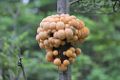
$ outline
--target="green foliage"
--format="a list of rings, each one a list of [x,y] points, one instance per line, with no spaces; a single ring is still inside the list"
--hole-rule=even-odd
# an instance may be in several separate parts
[[[117,34],[120,34],[118,26],[115,25],[117,24],[115,23],[120,22],[120,20],[115,17],[119,15],[120,14],[113,14],[109,16],[105,15],[97,15],[97,21],[92,21],[88,18],[82,17],[79,18],[83,20],[86,22],[86,26],[89,27],[89,28],[91,32],[85,43],[81,46],[84,54],[83,57],[81,54],[80,58],[75,62],[79,63],[74,65],[75,69],[75,73],[77,73],[78,75],[78,71],[80,71],[78,76],[75,75],[73,80],[77,80],[78,78],[82,79],[93,80],[118,80],[120,79],[118,75],[119,74],[120,67],[119,67],[120,49],[120,36]],[[83,75],[87,70],[88,74]],[[111,21],[114,19],[115,19],[115,21]],[[87,67],[89,69],[84,69]],[[78,68],[77,70],[76,72],[76,68]],[[81,69],[82,67],[82,71]],[[88,55],[90,56],[87,56]],[[82,64],[83,63],[85,64]],[[74,73],[74,70],[73,71]]]
[[[0,80],[15,80],[19,75],[20,80],[23,80],[22,72],[21,72],[20,68],[17,67],[18,58],[18,54],[22,52],[23,58],[23,62],[24,66],[27,76],[28,80],[57,80],[58,78],[58,73],[57,69],[53,64],[49,63],[46,62],[45,57],[45,51],[40,49],[35,39],[36,31],[37,27],[39,26],[39,22],[45,17],[48,15],[55,14],[55,13],[54,9],[53,11],[49,10],[48,5],[52,4],[56,5],[54,0],[29,0],[31,1],[27,4],[23,4],[20,0],[13,1],[5,0],[0,2]],[[76,60],[72,67],[72,80],[120,80],[120,75],[119,77],[120,71],[120,41],[120,14],[116,14],[118,13],[108,15],[104,14],[86,14],[72,13],[73,15],[75,14],[78,18],[83,20],[88,28],[90,29],[90,35],[82,45],[78,45],[82,50],[82,54]]]

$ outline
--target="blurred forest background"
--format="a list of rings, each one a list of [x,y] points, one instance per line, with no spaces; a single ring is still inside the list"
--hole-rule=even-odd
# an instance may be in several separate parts
[[[46,62],[45,57],[45,51],[40,49],[35,38],[36,34],[36,30],[41,20],[49,15],[56,14],[56,0],[0,0],[0,80],[17,80],[18,77],[19,79],[20,80],[24,80],[23,77],[22,73],[20,69],[17,65],[18,59],[18,55],[20,52],[23,56],[23,62],[25,70],[27,77],[28,80],[58,80],[58,72],[56,68],[53,64]],[[81,10],[82,12],[82,8],[79,8],[80,3],[76,3],[72,5],[71,4],[71,9],[70,14],[76,16],[84,21],[85,21],[86,26],[90,29],[91,33],[84,43],[78,46],[82,49],[82,54],[77,58],[75,63],[72,66],[72,80],[120,80],[120,13],[105,14],[105,13],[109,13],[107,9],[104,8],[100,9],[104,11],[104,13],[96,13],[92,12],[84,13],[80,13]],[[92,1],[90,0],[84,0],[87,1]],[[102,0],[100,1],[104,1],[106,0]]]

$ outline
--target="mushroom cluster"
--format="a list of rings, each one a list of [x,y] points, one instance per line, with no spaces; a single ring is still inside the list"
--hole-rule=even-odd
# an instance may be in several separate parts
[[[53,62],[53,64],[57,65],[59,70],[63,71],[67,70],[68,65],[73,62],[74,62],[76,57],[81,53],[81,49],[79,48],[75,48],[74,46],[77,42],[77,44],[81,44],[88,35],[89,34],[89,30],[85,25],[83,21],[78,19],[74,16],[70,16],[69,14],[59,14],[55,15],[49,16],[45,18],[41,21],[40,25],[37,30],[36,40],[38,41],[40,48],[44,48],[46,51],[46,60],[50,62]]]

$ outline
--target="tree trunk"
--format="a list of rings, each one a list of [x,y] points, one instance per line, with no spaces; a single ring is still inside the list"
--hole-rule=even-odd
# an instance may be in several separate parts
[[[69,65],[67,71],[59,71],[59,80],[71,80],[71,65]]]
[[[69,13],[69,0],[57,0],[57,13],[60,14],[65,13]],[[59,80],[71,80],[71,65],[69,65],[67,71],[59,71]]]
[[[69,0],[57,0],[57,12],[58,14],[65,13],[69,13]]]

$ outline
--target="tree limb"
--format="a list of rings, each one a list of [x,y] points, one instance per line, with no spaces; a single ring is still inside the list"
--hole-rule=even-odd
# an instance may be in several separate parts
[[[70,2],[69,5],[71,5],[75,3],[81,1],[79,0],[74,0]]]

